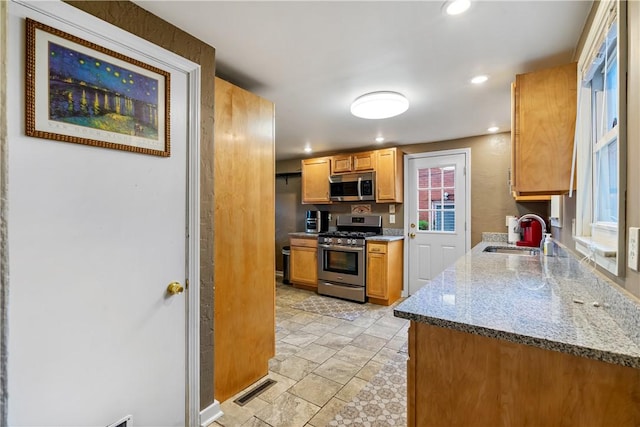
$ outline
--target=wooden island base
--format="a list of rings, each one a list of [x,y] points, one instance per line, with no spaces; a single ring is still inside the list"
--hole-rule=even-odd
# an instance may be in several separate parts
[[[471,334],[412,321],[409,332],[408,391],[408,426],[425,427],[463,426],[468,427],[505,426],[582,426],[640,426],[640,370],[530,346]]]

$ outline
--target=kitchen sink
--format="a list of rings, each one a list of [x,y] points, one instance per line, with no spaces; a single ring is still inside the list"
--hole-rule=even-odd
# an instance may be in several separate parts
[[[540,251],[539,248],[529,247],[515,247],[493,246],[487,246],[482,252],[501,254],[514,255],[528,256],[532,256],[539,255]]]

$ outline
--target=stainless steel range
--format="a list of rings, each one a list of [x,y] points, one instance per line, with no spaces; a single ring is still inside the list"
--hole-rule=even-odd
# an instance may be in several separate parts
[[[366,237],[382,234],[382,217],[375,215],[342,215],[337,217],[337,231],[328,232],[319,234],[318,241],[318,294],[332,296],[359,302],[366,302]]]

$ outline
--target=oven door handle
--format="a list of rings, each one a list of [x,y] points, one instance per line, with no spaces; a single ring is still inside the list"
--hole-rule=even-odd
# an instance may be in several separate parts
[[[346,250],[362,252],[365,249],[362,247],[356,247],[346,246],[334,245],[320,244],[317,246],[326,249]]]

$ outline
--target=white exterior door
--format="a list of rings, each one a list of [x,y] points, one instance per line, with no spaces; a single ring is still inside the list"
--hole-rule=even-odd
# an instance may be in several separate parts
[[[50,5],[54,14],[61,9],[67,22],[13,3],[9,15],[8,97],[15,107],[8,109],[9,159],[9,229],[10,291],[9,314],[9,424],[13,426],[105,426],[130,414],[136,427],[186,426],[187,386],[186,331],[188,291],[178,295],[168,295],[166,286],[175,280],[184,286],[187,275],[187,235],[189,107],[187,74],[173,69],[149,56],[141,57],[140,50],[122,52],[123,44],[113,44],[107,36],[118,37],[128,45],[133,37],[87,15],[63,3]],[[171,157],[165,158],[24,136],[24,64],[25,16],[171,72]],[[66,23],[75,21],[94,30],[87,32]],[[135,38],[134,45],[147,43]],[[150,44],[145,52],[156,52]]]
[[[411,295],[460,257],[469,249],[470,231],[468,227],[468,166],[470,154],[468,150],[458,150],[410,155],[406,157],[407,209],[406,215],[408,234],[407,244],[408,262],[408,294]]]

